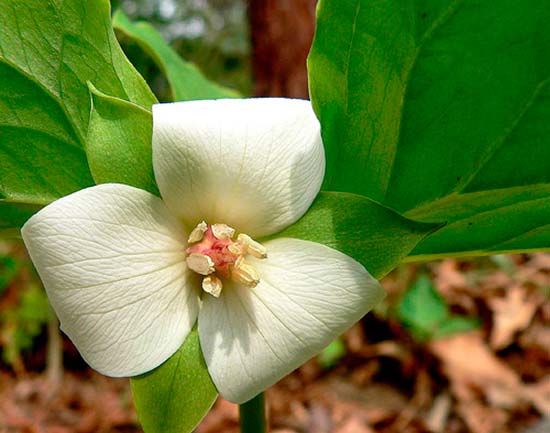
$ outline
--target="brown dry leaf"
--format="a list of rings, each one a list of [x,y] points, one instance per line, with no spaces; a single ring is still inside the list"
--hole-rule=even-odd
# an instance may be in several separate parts
[[[272,430],[272,433],[299,433],[295,430],[291,429],[276,429]]]
[[[435,433],[439,433],[443,432],[447,423],[447,420],[451,410],[452,403],[450,395],[446,393],[437,396],[434,400],[433,404],[426,417],[425,422],[426,428],[430,431]]]
[[[459,306],[470,314],[476,314],[476,305],[474,299],[478,294],[478,289],[477,285],[473,285],[468,280],[465,274],[460,268],[460,263],[452,259],[447,259],[438,264],[434,269],[434,282],[438,292],[445,300],[449,304]]]
[[[519,344],[523,347],[528,347],[533,346],[539,348],[544,351],[548,353],[548,357],[550,360],[550,327],[538,322],[534,322],[525,332],[520,335],[519,340]]]
[[[525,288],[520,286],[514,286],[507,291],[505,298],[493,298],[488,300],[488,304],[493,312],[493,318],[494,324],[490,339],[490,343],[493,348],[498,350],[506,347],[513,342],[513,337],[516,332],[524,330],[530,323],[540,303],[536,297],[528,296]]]
[[[306,383],[312,382],[318,377],[319,377],[322,372],[322,370],[317,361],[316,358],[312,358],[301,366],[298,370],[302,380]]]
[[[550,253],[546,253],[535,253],[531,255],[531,258],[527,264],[527,266],[536,268],[543,271],[550,271]]]
[[[348,350],[352,353],[356,353],[360,351],[367,344],[364,330],[362,326],[361,322],[358,322],[348,330],[344,335]]]
[[[453,391],[459,400],[473,400],[476,395],[476,390],[483,393],[492,404],[499,407],[512,407],[518,404],[521,399],[523,387],[518,375],[510,368],[495,356],[483,341],[480,331],[455,335],[448,338],[434,341],[429,344],[431,351],[442,361],[444,370],[449,377]]]
[[[546,287],[550,285],[550,274],[547,272],[550,271],[550,253],[538,253],[531,256],[529,261],[517,269],[516,279],[525,282],[529,282],[534,284],[539,287]]]
[[[531,400],[538,411],[543,415],[548,418],[550,418],[550,377],[548,377],[533,385],[527,385],[524,390],[524,394]]]
[[[374,376],[378,373],[380,369],[381,363],[379,359],[371,359],[366,362],[362,365],[357,366],[351,373],[351,378],[352,382],[359,386],[368,386],[373,380]]]
[[[428,373],[425,369],[421,369],[417,373],[416,377],[414,394],[408,403],[407,407],[402,410],[395,421],[392,425],[392,429],[396,431],[404,431],[419,413],[423,407],[427,406],[432,399],[431,385],[432,385],[430,377]]]
[[[491,295],[495,290],[502,289],[506,289],[516,284],[515,279],[511,275],[501,270],[500,271],[490,272],[481,276],[478,283],[480,289],[480,295],[486,299],[487,294]]]
[[[407,400],[401,393],[392,387],[383,384],[373,383],[364,387],[359,387],[353,383],[334,379],[317,385],[316,393],[310,397],[311,401],[315,398],[322,398],[326,401],[330,401],[334,405],[333,412],[333,417],[338,422],[345,419],[351,415],[360,415],[365,423],[372,425],[392,419],[404,409],[407,405]]]
[[[453,259],[446,259],[441,262],[438,267],[435,279],[435,283],[438,288],[444,292],[458,288],[464,288],[468,286],[464,273],[459,269],[459,265],[457,261]]]
[[[470,401],[466,403],[459,403],[457,406],[457,410],[468,427],[473,433],[498,433],[502,432],[504,425],[508,420],[508,416],[506,412],[500,409],[493,408],[489,408],[477,401]]]
[[[405,364],[414,363],[414,356],[405,346],[394,340],[385,340],[375,344],[365,345],[359,353],[362,357],[369,358],[379,357],[381,356],[393,358]]]
[[[356,416],[351,416],[338,427],[334,431],[334,433],[374,433],[371,427],[364,423],[360,417]]]
[[[542,381],[535,385],[526,385],[522,383],[517,373],[495,356],[483,341],[480,331],[470,333],[457,335],[430,343],[431,351],[443,362],[443,367],[451,383],[452,392],[458,400],[459,413],[472,431],[476,433],[487,433],[500,431],[496,427],[507,421],[507,413],[499,410],[518,408],[524,402],[528,402],[544,416],[550,411],[550,381]],[[491,407],[484,406],[479,399],[480,394],[484,396]]]
[[[308,426],[307,431],[314,433],[330,433],[333,429],[333,424],[330,411],[326,406],[318,403],[313,400],[310,404]]]
[[[239,431],[238,422],[238,406],[220,397],[218,398],[213,407],[199,425],[196,431],[198,433],[214,433],[221,432],[226,433]]]
[[[95,374],[86,378],[77,377],[72,374],[66,374],[63,379],[63,383],[57,394],[50,398],[47,392],[50,383],[45,376],[30,376],[0,390],[0,417],[13,432],[70,433],[104,433],[113,431],[117,427],[133,427],[135,423],[135,414],[130,405],[123,403],[129,398],[129,387],[126,380],[107,379]]]

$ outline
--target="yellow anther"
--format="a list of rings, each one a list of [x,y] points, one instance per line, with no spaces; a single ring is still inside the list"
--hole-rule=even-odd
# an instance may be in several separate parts
[[[245,247],[245,251],[255,257],[261,259],[265,259],[267,256],[267,251],[265,247],[261,244],[253,239],[249,236],[243,233],[238,235],[237,240],[240,243]]]
[[[233,270],[231,275],[232,279],[248,287],[255,287],[259,282],[259,275],[256,269],[252,266],[245,262],[244,257],[240,256],[235,263]]]
[[[208,228],[207,223],[204,220],[200,223],[193,229],[188,238],[188,243],[195,243],[200,241],[203,239],[204,235]]]
[[[231,253],[239,256],[243,255],[245,252],[242,245],[238,243],[232,243],[228,245],[227,248]]]
[[[202,289],[207,293],[217,298],[219,297],[223,288],[222,281],[217,277],[213,275],[209,275],[202,280]]]
[[[198,253],[190,253],[186,259],[186,263],[190,269],[202,275],[208,275],[215,272],[215,265],[212,259],[207,255],[202,254]]]
[[[213,235],[217,238],[220,239],[230,239],[234,236],[235,232],[235,229],[225,224],[221,224],[217,223],[219,224],[214,224],[211,226]]]

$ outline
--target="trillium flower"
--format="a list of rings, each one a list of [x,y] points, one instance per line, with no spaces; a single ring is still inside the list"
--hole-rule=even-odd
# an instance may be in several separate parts
[[[167,360],[182,344],[197,320],[200,343],[209,372],[220,394],[237,404],[248,400],[309,359],[373,307],[384,296],[380,285],[357,261],[325,245],[289,238],[265,240],[298,220],[306,212],[320,189],[325,163],[318,122],[308,101],[281,99],[248,99],[185,102],[153,106],[153,168],[162,199],[142,190],[122,184],[104,184],[88,188],[55,201],[33,216],[22,229],[22,236],[63,329],[92,368],[108,376],[125,377],[145,373]]]

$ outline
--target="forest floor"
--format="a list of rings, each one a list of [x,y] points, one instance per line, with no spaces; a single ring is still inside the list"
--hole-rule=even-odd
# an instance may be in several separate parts
[[[549,432],[550,402],[550,253],[528,255],[498,256],[467,261],[447,260],[432,263],[403,265],[382,280],[388,296],[383,304],[350,329],[320,357],[311,360],[266,392],[271,433],[499,433],[518,432],[533,428],[541,432]],[[63,350],[63,368],[55,356],[55,345],[59,336],[54,327],[42,326],[34,335],[30,347],[0,361],[0,433],[141,433],[133,405],[128,380],[107,378],[90,370],[67,339],[60,340]],[[21,301],[20,286],[36,284],[31,271],[21,271],[0,293],[0,349],[7,352],[17,322],[8,312]],[[197,433],[238,433],[238,407],[220,398],[197,429]],[[23,259],[21,249],[17,246],[6,252]]]

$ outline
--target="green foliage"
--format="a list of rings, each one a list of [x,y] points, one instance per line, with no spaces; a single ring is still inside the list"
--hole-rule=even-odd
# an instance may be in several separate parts
[[[352,257],[364,265],[369,272],[377,278],[381,278],[392,269],[428,234],[439,227],[439,225],[414,222],[371,200],[354,194],[330,192],[321,192],[309,210],[298,222],[276,235],[276,237],[290,237],[318,242],[336,249]]]
[[[2,84],[0,91],[0,186],[0,230],[6,230],[20,225],[29,214],[21,211],[19,205],[39,207],[71,192],[93,184],[83,147],[90,113],[90,99],[87,84],[89,80],[102,91],[148,108],[156,101],[149,88],[125,57],[116,40],[110,24],[110,9],[108,0],[81,1],[77,0],[55,0],[15,2],[8,0],[0,0],[0,80]]]
[[[337,338],[337,339],[331,342],[317,357],[317,361],[320,366],[325,369],[331,368],[337,365],[340,360],[346,353],[346,347],[344,343],[341,338]]]
[[[155,28],[146,22],[140,22],[132,23],[121,10],[117,10],[113,16],[113,27],[122,32],[127,36],[135,40],[145,53],[150,56],[166,76],[170,86],[173,101],[226,98],[231,97],[239,97],[238,93],[227,88],[222,87],[206,78],[195,65],[186,61],[173,49],[167,44]]]
[[[440,323],[438,328],[433,335],[433,338],[442,338],[451,335],[455,334],[464,333],[478,328],[483,324],[479,318],[471,317],[463,317],[456,315],[449,315],[445,320]]]
[[[195,328],[187,338],[184,344],[172,357],[159,367],[154,370],[139,377],[131,379],[132,391],[137,411],[144,430],[148,433],[178,433],[191,432],[206,414],[214,402],[217,396],[217,391],[212,382],[206,368],[199,342],[198,332]]]
[[[418,245],[412,253],[412,259],[459,254],[487,254],[495,252],[549,248],[550,174],[546,162],[550,160],[550,124],[547,119],[550,112],[550,33],[547,24],[550,19],[550,8],[536,0],[519,3],[513,0],[482,2],[475,0],[458,0],[443,2],[436,0],[319,0],[317,32],[309,60],[312,102],[321,121],[327,156],[327,175],[324,188],[361,194],[378,201],[415,220],[449,222]]]
[[[2,299],[2,309],[0,309],[0,344],[2,360],[16,369],[21,362],[21,356],[24,351],[32,348],[35,340],[42,332],[44,326],[53,318],[46,294],[42,288],[34,283],[28,284],[20,284],[27,279],[21,276],[28,272],[29,263],[18,258],[10,252],[14,244],[4,242],[0,246],[7,247],[7,252],[0,255],[0,296],[5,295]]]
[[[39,205],[20,204],[12,202],[8,202],[0,199],[0,238],[20,238],[20,233],[19,228],[35,213],[43,207]]]
[[[91,185],[92,181],[87,168],[86,159],[78,138],[64,111],[60,98],[56,100],[43,85],[8,63],[0,51],[0,124],[0,204],[13,215],[17,212],[8,208],[9,203],[25,205],[31,204],[37,206],[46,204],[72,191]],[[1,225],[9,227],[17,218],[4,219],[3,211]],[[5,8],[0,1],[0,20],[4,19]],[[0,38],[0,48],[4,50],[5,41]]]
[[[248,2],[244,0],[221,1],[217,0],[185,1],[166,2],[165,0],[144,0],[120,1],[110,0],[114,10],[121,8],[132,21],[144,21],[153,26],[176,52],[201,70],[209,79],[239,90],[242,94],[249,95],[252,87],[251,66],[251,44],[248,25]],[[163,78],[150,59],[143,56],[143,50],[122,32],[118,31],[119,40],[131,61],[152,86],[161,101],[171,101],[170,96],[166,91]]]
[[[426,340],[441,337],[474,329],[479,327],[480,323],[478,319],[459,316],[451,313],[447,305],[435,290],[431,281],[426,275],[419,277],[414,285],[409,288],[398,307],[397,314],[398,318],[409,330],[413,336],[420,340]]]
[[[41,334],[44,327],[51,319],[51,311],[46,294],[42,288],[36,285],[32,285],[21,290],[19,303],[13,309],[3,309],[0,316],[0,342],[3,347],[2,354],[3,360],[8,364],[13,365],[20,360],[22,352],[32,348],[35,337]]]
[[[153,173],[151,140],[152,132],[152,117],[151,112],[135,104],[103,94],[92,86],[90,90],[92,95],[92,109],[85,148],[91,172],[96,183],[107,183],[111,182],[127,184],[146,190],[159,196]]]
[[[17,260],[8,255],[0,255],[0,295],[5,291],[8,286],[13,280],[17,274],[19,269],[19,264]]]

